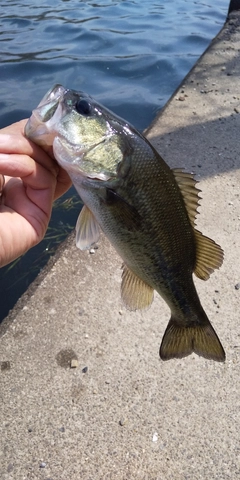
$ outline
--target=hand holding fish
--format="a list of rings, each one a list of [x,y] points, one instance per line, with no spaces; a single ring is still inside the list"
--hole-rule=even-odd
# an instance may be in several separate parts
[[[0,268],[13,260],[41,241],[45,234],[50,219],[53,200],[59,197],[70,187],[71,183],[69,176],[53,159],[49,154],[24,136],[25,119],[0,130],[0,186],[2,190],[0,200]]]

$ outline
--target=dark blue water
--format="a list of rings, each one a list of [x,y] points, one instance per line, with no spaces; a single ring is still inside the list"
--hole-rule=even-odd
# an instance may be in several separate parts
[[[56,83],[60,83],[67,87],[86,91],[119,115],[125,118],[141,130],[147,127],[221,28],[226,18],[229,0],[210,1],[174,0],[127,0],[84,1],[78,0],[54,0],[41,2],[34,0],[2,0],[0,12],[0,128],[22,118],[29,116],[47,90]],[[80,206],[70,199],[74,193],[73,189],[64,197],[65,203],[55,208],[46,240],[33,249],[17,262],[0,270],[0,320],[4,318],[16,301],[46,262],[48,257],[74,226]]]

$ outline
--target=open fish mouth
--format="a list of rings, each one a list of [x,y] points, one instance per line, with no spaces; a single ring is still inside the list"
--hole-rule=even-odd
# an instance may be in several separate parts
[[[36,109],[34,109],[25,129],[25,135],[39,145],[48,152],[50,147],[54,157],[63,168],[70,171],[74,174],[80,174],[89,178],[101,180],[108,180],[112,175],[116,173],[117,165],[122,157],[121,149],[119,148],[115,129],[110,124],[107,118],[102,113],[91,97],[83,92],[78,92],[68,89],[58,84],[48,91],[40,102]],[[115,162],[114,155],[109,155],[114,143],[114,153],[117,153],[118,162]]]
[[[48,91],[39,104],[36,109],[34,109],[30,118],[26,125],[25,130],[25,134],[28,138],[32,139],[37,143],[42,146],[49,146],[53,145],[54,137],[55,137],[56,127],[61,120],[63,113],[63,109],[61,101],[66,91],[66,89],[60,85],[56,85],[54,88]]]

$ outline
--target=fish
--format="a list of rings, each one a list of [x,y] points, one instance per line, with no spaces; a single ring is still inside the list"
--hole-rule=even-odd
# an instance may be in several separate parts
[[[145,309],[151,305],[156,290],[164,300],[172,312],[160,346],[159,355],[162,360],[184,357],[194,353],[207,359],[223,362],[225,358],[225,353],[222,345],[201,304],[193,279],[193,273],[202,280],[207,280],[215,269],[219,268],[223,261],[224,253],[220,246],[211,239],[203,235],[196,227],[196,219],[200,197],[199,192],[194,175],[181,168],[171,169],[147,139],[134,127],[97,102],[89,95],[83,92],[68,89],[58,83],[47,93],[29,118],[25,128],[25,136],[48,151],[51,147],[54,157],[60,166],[66,170],[84,204],[76,224],[76,245],[82,250],[88,249],[97,242],[101,231],[105,234],[122,259],[121,297],[126,307],[130,310]]]

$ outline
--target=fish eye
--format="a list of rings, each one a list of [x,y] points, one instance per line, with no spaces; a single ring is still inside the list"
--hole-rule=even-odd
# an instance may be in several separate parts
[[[91,111],[91,106],[88,101],[83,99],[79,99],[76,104],[76,110],[79,114],[87,116],[90,115]]]

